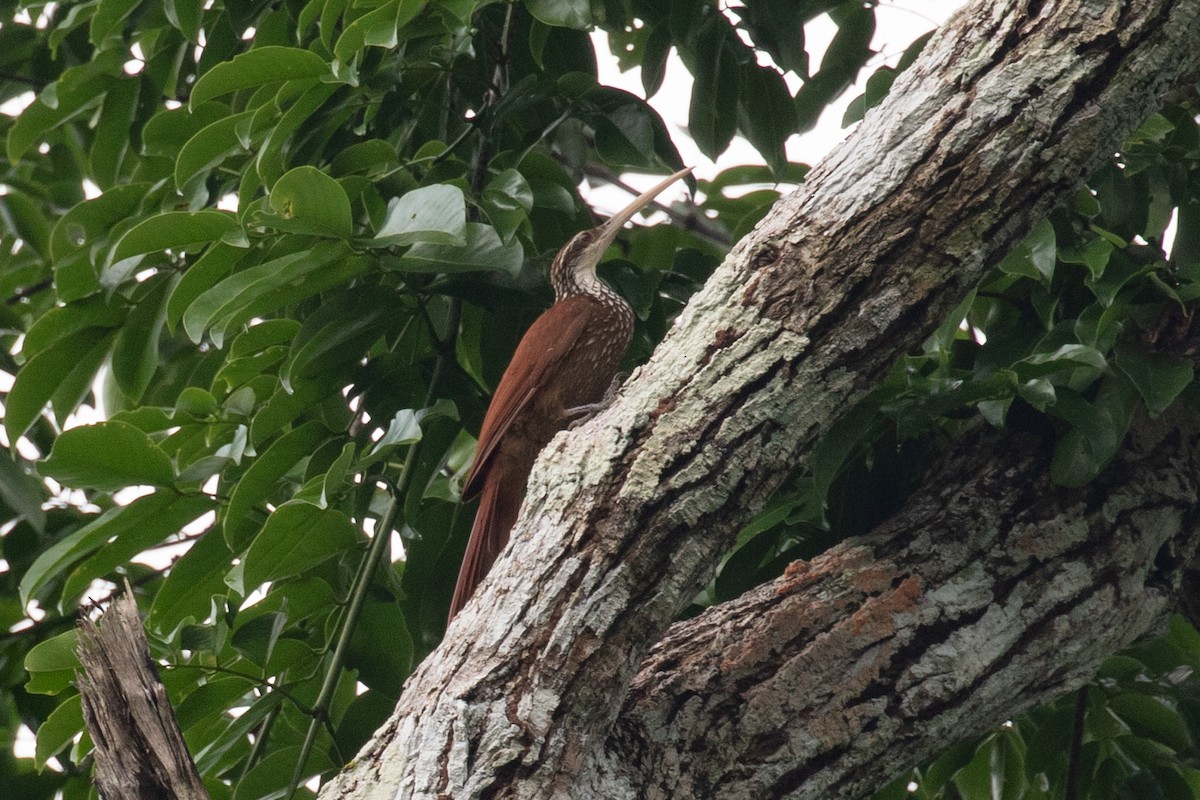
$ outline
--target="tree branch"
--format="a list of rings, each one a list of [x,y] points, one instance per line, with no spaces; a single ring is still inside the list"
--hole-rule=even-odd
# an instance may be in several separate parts
[[[96,623],[86,617],[81,618],[78,654],[84,671],[77,679],[87,728],[95,743],[96,783],[103,796],[112,800],[146,800],[150,798],[177,798],[181,800],[208,800],[209,796],[186,747],[166,691],[155,670],[132,591],[127,582],[124,594],[117,596]]]
[[[1024,709],[1084,684],[1103,660],[1165,621],[1177,600],[1186,565],[1195,559],[1200,513],[1200,417],[1177,406],[1173,413],[1134,424],[1128,445],[1097,480],[1082,489],[1048,488],[1050,436],[977,429],[963,437],[902,511],[869,536],[845,542],[810,562],[795,562],[781,579],[673,627],[644,662],[612,732],[578,785],[578,796],[626,797],[814,798],[863,796],[909,767],[932,758],[951,741],[982,734]]]

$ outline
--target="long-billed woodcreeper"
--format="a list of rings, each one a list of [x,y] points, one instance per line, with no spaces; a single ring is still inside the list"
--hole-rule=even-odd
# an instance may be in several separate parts
[[[539,453],[561,429],[599,409],[631,339],[634,314],[627,302],[596,276],[598,263],[625,223],[674,182],[692,171],[687,167],[635,198],[628,206],[601,225],[575,235],[558,253],[549,272],[556,302],[536,320],[523,337],[497,387],[482,425],[474,461],[464,484],[463,498],[481,497],[450,607],[450,619],[465,605],[507,541],[524,497],[526,481]]]

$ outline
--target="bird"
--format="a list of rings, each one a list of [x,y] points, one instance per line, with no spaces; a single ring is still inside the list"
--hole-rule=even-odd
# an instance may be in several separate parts
[[[665,189],[691,172],[691,167],[676,172],[639,196],[601,225],[578,233],[563,246],[552,263],[550,277],[556,302],[538,317],[521,340],[494,393],[481,427],[474,460],[462,487],[464,501],[479,495],[480,501],[451,602],[449,621],[464,607],[507,542],[524,498],[526,481],[539,453],[561,429],[598,411],[615,390],[617,369],[632,337],[634,314],[628,303],[597,276],[597,265],[624,225]]]

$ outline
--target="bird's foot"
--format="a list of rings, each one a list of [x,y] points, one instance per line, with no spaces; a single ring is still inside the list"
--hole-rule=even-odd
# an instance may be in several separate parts
[[[582,405],[566,410],[565,416],[569,421],[568,429],[572,430],[588,421],[593,417],[608,407],[615,399],[624,380],[627,375],[618,373],[613,379],[603,397],[595,403]]]

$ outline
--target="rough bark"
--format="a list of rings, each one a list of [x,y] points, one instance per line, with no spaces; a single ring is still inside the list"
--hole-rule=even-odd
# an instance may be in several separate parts
[[[1091,677],[1101,661],[1167,619],[1200,541],[1200,416],[1178,409],[1167,417],[1135,423],[1125,449],[1095,482],[1079,490],[1047,487],[1052,437],[977,430],[964,437],[901,512],[867,537],[847,541],[809,563],[796,562],[782,578],[671,629],[645,660],[605,747],[575,784],[579,797],[814,798],[863,796],[909,767],[935,756],[950,741],[982,733],[1022,710],[1071,690]]]
[[[165,689],[158,676],[150,656],[149,647],[132,593],[127,583],[125,594],[115,598],[99,620],[81,619],[78,652],[84,673],[78,679],[85,722],[95,745],[95,783],[102,797],[112,800],[208,800],[208,794],[187,749]]]
[[[533,472],[527,502],[508,549],[435,653],[412,675],[395,715],[321,797],[567,797],[606,739],[641,659],[706,579],[734,534],[844,410],[864,395],[898,355],[917,346],[988,266],[999,260],[1054,204],[1074,190],[1158,104],[1163,92],[1200,63],[1200,5],[1184,0],[1021,2],[974,2],[933,38],[917,63],[896,82],[889,99],[734,251],[684,313],[676,328],[607,413],[553,442]],[[1063,649],[1059,669],[1077,676],[1070,648]],[[822,764],[791,766],[819,774]]]

